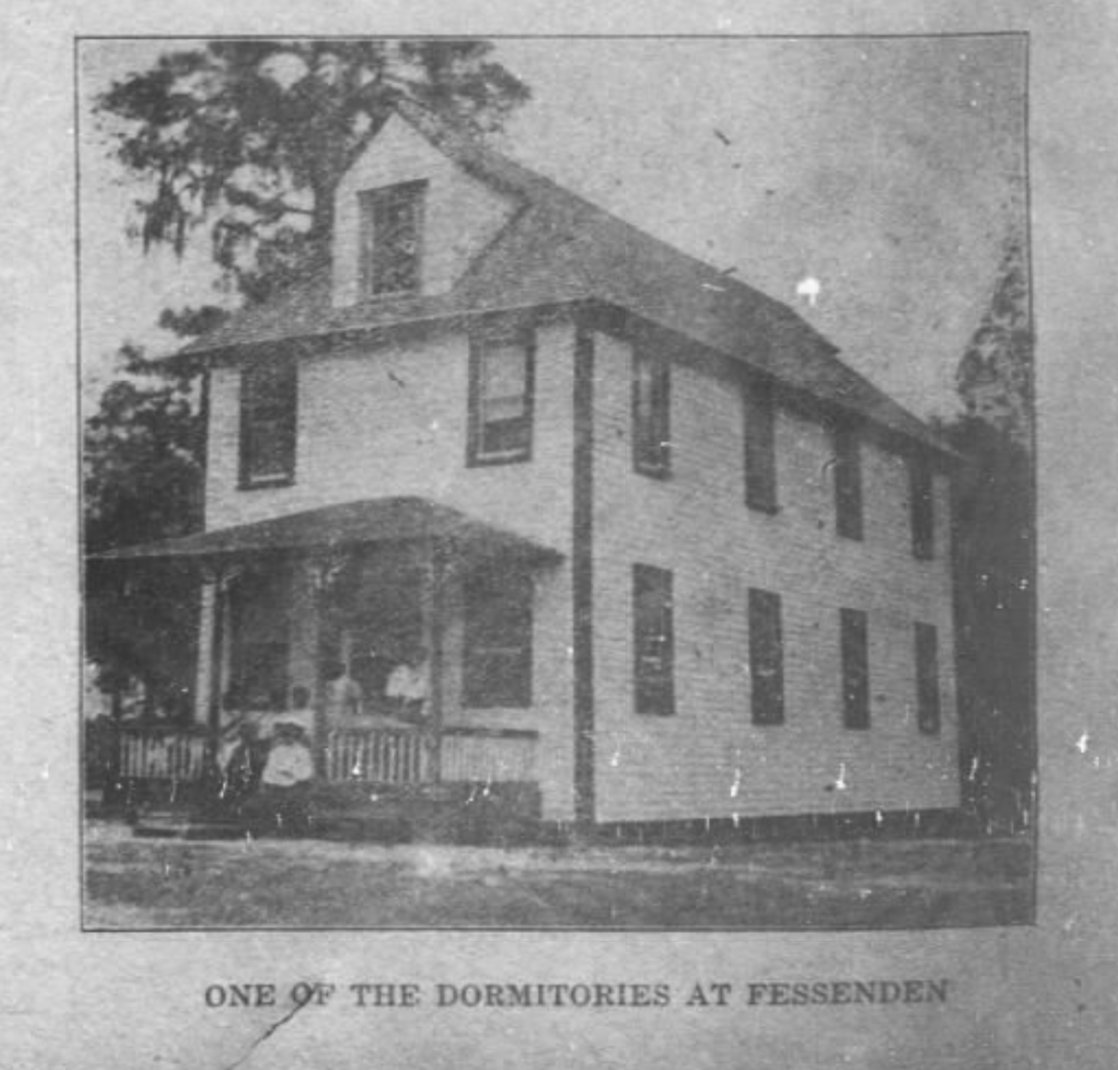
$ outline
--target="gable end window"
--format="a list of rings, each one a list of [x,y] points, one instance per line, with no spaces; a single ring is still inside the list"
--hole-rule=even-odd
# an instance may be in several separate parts
[[[633,565],[634,670],[635,713],[668,716],[674,714],[674,657],[672,575],[670,571],[644,565]]]
[[[294,359],[272,359],[247,366],[241,373],[240,408],[240,483],[243,489],[291,484],[295,475],[297,375]]]
[[[417,292],[421,286],[421,261],[424,204],[427,182],[416,181],[358,193],[360,220],[360,271],[362,292],[367,296],[381,296]]]
[[[464,584],[464,625],[462,699],[464,706],[477,709],[500,708],[529,708],[532,703],[532,608],[533,586],[531,576],[516,569],[485,568],[470,574]]]
[[[854,540],[861,540],[863,536],[863,513],[861,460],[859,436],[853,428],[839,427],[834,434],[834,478],[837,532],[840,536]]]
[[[842,679],[844,726],[849,729],[868,729],[870,725],[867,614],[863,611],[845,608],[840,610]]]
[[[532,448],[535,350],[534,333],[529,328],[502,333],[480,332],[470,338],[468,464],[475,465],[507,463],[530,460]]]
[[[767,381],[756,381],[746,386],[744,395],[745,401],[745,498],[748,508],[774,514],[777,510],[777,491],[775,441],[775,416],[772,384]]]
[[[780,595],[759,589],[749,589],[749,658],[751,682],[752,722],[757,725],[775,725],[784,723],[783,650]]]
[[[939,733],[941,720],[941,709],[939,679],[938,634],[935,626],[917,622],[915,626],[915,650],[917,689],[917,721],[920,732],[932,735]]]
[[[668,358],[663,354],[639,348],[634,350],[633,363],[632,408],[634,469],[640,473],[664,479],[670,472],[670,366]]]
[[[928,560],[934,556],[934,513],[932,472],[925,458],[909,460],[911,525],[913,554],[917,559]]]

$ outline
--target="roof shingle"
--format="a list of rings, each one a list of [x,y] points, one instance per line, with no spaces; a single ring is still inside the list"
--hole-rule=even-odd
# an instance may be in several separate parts
[[[330,268],[322,268],[268,304],[244,310],[185,348],[184,353],[198,354],[294,339],[307,339],[472,314],[589,301],[611,304],[736,360],[783,383],[941,451],[952,452],[933,430],[837,357],[838,349],[789,307],[657,239],[507,157],[443,125],[415,106],[403,101],[396,106],[402,117],[467,171],[520,197],[525,205],[448,293],[361,301],[347,307],[332,306]]]

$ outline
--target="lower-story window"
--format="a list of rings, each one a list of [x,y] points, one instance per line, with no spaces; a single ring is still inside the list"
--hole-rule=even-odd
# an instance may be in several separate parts
[[[870,725],[868,643],[868,633],[867,614],[863,611],[845,608],[840,611],[843,703],[845,728],[853,729],[868,729]]]
[[[532,702],[532,604],[533,584],[530,576],[514,568],[488,568],[472,573],[466,580],[464,589],[463,704],[471,708],[528,708]]]
[[[917,686],[917,719],[919,730],[926,734],[936,734],[940,731],[941,709],[939,679],[938,634],[935,626],[917,622],[915,626],[915,651]]]
[[[749,589],[749,645],[751,688],[752,722],[758,725],[776,725],[784,722],[783,649],[781,614],[781,600],[778,594],[758,589]]]
[[[640,564],[633,566],[634,669],[635,707],[636,713],[667,716],[674,713],[674,661],[672,572],[662,569]]]

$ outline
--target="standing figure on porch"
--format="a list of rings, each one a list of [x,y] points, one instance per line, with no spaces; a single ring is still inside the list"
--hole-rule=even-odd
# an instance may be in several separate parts
[[[351,677],[345,664],[340,661],[332,661],[326,666],[325,715],[327,726],[330,730],[350,724],[364,712],[364,696],[361,686]]]
[[[425,708],[428,696],[428,684],[429,670],[426,649],[420,645],[411,650],[393,670],[388,678],[386,694],[393,715],[402,721],[412,724],[422,724],[425,717]]]
[[[256,835],[271,833],[294,835],[305,834],[309,825],[309,790],[314,771],[311,749],[306,732],[301,725],[289,721],[278,723],[260,779],[260,790],[245,808],[249,821],[249,828]]]

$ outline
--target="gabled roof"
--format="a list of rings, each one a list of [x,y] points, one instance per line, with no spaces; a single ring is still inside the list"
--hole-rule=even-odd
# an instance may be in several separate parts
[[[329,264],[267,304],[241,312],[185,348],[184,353],[197,354],[297,339],[310,339],[471,314],[582,302],[601,302],[619,308],[734,359],[793,388],[857,414],[885,428],[949,453],[947,445],[924,423],[836,357],[838,349],[787,306],[638,229],[530,169],[452,129],[408,101],[400,101],[396,112],[437,148],[474,176],[518,197],[522,206],[448,293],[360,301],[348,307],[333,307]]]
[[[93,555],[100,560],[128,560],[142,558],[208,558],[264,552],[348,547],[352,545],[437,538],[453,544],[464,552],[503,552],[539,561],[561,558],[559,551],[471,517],[452,508],[422,498],[405,496],[373,499],[338,504],[264,520]]]

